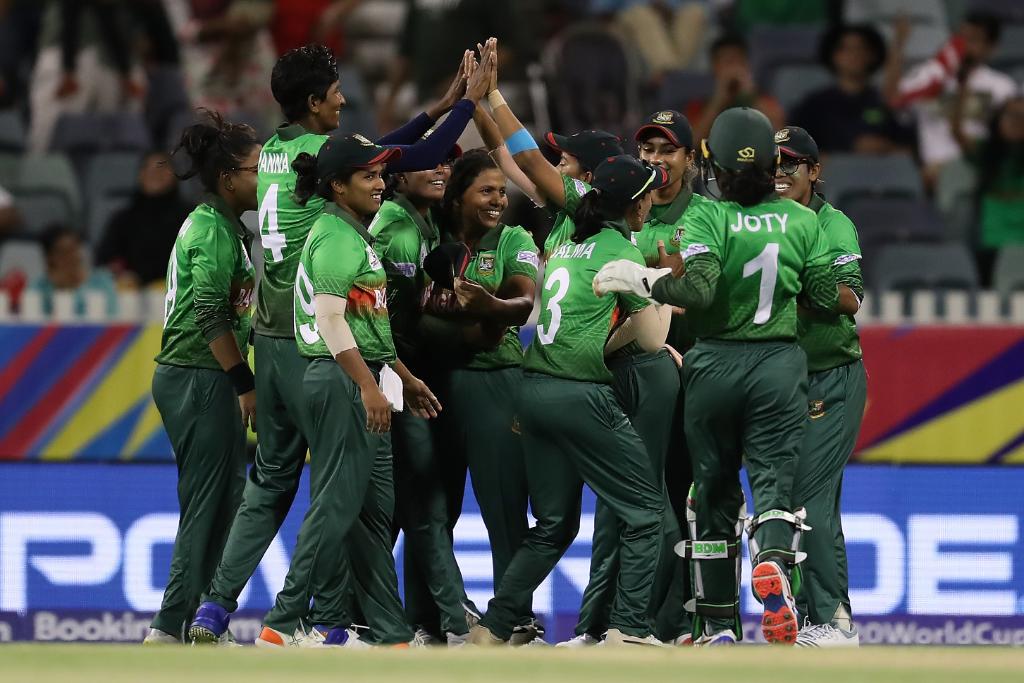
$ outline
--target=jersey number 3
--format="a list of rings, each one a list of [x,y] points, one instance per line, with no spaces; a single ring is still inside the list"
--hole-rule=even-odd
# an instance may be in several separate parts
[[[759,272],[761,273],[759,290],[758,305],[753,320],[753,324],[762,325],[769,321],[772,310],[774,294],[778,273],[779,243],[768,243],[758,256],[743,265],[743,277],[747,278]]]
[[[570,277],[568,269],[562,267],[553,271],[546,280],[544,287],[545,292],[555,290],[548,300],[545,310],[550,312],[549,325],[537,324],[537,339],[543,345],[547,345],[553,342],[561,323],[562,312],[559,304],[568,292]]]

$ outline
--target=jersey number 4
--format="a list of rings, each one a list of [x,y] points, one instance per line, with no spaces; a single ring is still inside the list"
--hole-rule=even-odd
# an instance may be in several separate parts
[[[553,271],[547,278],[544,285],[545,294],[555,290],[546,303],[545,310],[550,312],[550,319],[547,325],[540,323],[537,327],[537,339],[543,345],[547,345],[553,342],[560,326],[562,314],[560,303],[569,290],[570,276],[568,269],[561,267]]]
[[[258,220],[260,228],[261,242],[266,252],[265,259],[272,262],[280,262],[283,258],[283,250],[286,245],[285,236],[279,232],[278,223],[278,194],[279,184],[274,183],[269,186],[258,211]]]
[[[774,294],[778,273],[779,243],[768,243],[758,256],[743,265],[743,278],[750,277],[760,272],[760,280],[758,304],[753,320],[753,324],[762,325],[769,321],[772,310]]]

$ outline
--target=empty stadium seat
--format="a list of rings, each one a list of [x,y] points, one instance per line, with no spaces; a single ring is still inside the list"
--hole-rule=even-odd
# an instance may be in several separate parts
[[[935,208],[926,200],[909,197],[867,197],[851,200],[845,205],[843,210],[856,226],[861,243],[871,245],[896,242],[921,241],[941,241],[944,235],[942,220]]]
[[[39,235],[54,223],[68,225],[72,224],[73,213],[63,194],[58,192],[44,190],[32,193],[15,195],[15,204],[22,218],[24,231],[28,235]]]
[[[124,195],[108,194],[94,197],[90,202],[86,224],[88,239],[97,245],[102,238],[106,227],[113,215],[128,205],[130,198]]]
[[[20,112],[15,109],[5,109],[0,111],[0,151],[18,152],[22,152],[24,149],[27,132]]]
[[[0,278],[14,271],[21,271],[29,282],[45,272],[45,255],[42,247],[36,240],[7,240],[0,244]]]
[[[901,196],[924,197],[923,184],[919,172],[912,158],[905,154],[896,154],[881,156],[849,154],[837,154],[829,157],[824,163],[822,175],[825,191],[832,202],[841,208],[844,202],[856,196]]]
[[[58,154],[23,157],[18,168],[18,174],[12,189],[17,195],[29,195],[43,193],[62,195],[65,199],[70,210],[75,213],[81,209],[81,197],[74,168],[66,156]]]
[[[1006,302],[1013,293],[1024,290],[1024,244],[1004,246],[999,252],[995,264],[993,274],[993,287]]]
[[[775,71],[770,90],[782,106],[785,111],[789,112],[809,94],[826,87],[832,83],[832,76],[826,68],[818,65],[804,64],[800,65],[788,65],[781,67]]]
[[[990,61],[993,67],[999,69],[1010,69],[1024,62],[1024,25],[1007,25],[1003,27],[1000,39],[995,51]]]
[[[0,186],[9,189],[13,188],[16,182],[18,174],[18,169],[21,162],[21,158],[19,154],[10,152],[4,153],[0,152]]]
[[[131,194],[134,190],[138,182],[140,155],[134,152],[104,152],[91,158],[86,168],[83,186],[87,200],[91,204],[101,197],[108,195],[118,195],[123,196]]]
[[[967,242],[972,236],[976,215],[976,203],[975,198],[977,175],[975,167],[965,160],[960,159],[944,164],[939,176],[935,196],[936,205],[943,217],[947,239]]]
[[[869,275],[869,287],[878,291],[908,291],[914,289],[965,290],[972,292],[978,287],[979,279],[972,253],[964,245],[952,243],[939,244],[907,244],[891,245],[882,249],[873,263],[866,264]]]
[[[100,113],[89,112],[63,114],[58,121],[49,149],[78,157],[105,150],[132,150],[143,151],[151,146],[150,134],[141,113],[132,112]]]
[[[686,70],[675,70],[666,73],[658,90],[656,109],[672,109],[684,112],[691,101],[704,101],[710,98],[713,93],[715,83],[713,77],[709,72]]]
[[[817,63],[818,47],[821,35],[821,29],[814,26],[791,25],[793,26],[756,26],[751,32],[749,38],[751,61],[755,75],[755,80],[763,87],[770,85],[775,71],[784,65],[802,64],[807,65]]]

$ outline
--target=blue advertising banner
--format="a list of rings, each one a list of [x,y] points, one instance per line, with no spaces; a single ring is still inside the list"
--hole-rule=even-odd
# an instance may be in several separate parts
[[[903,644],[1024,644],[1024,564],[1020,528],[1024,513],[1024,470],[1013,468],[956,468],[857,466],[849,468],[844,487],[844,526],[849,549],[853,609],[865,642]],[[0,640],[89,641],[139,641],[161,598],[177,522],[174,465],[59,464],[0,464]],[[555,572],[536,593],[534,607],[547,626],[549,642],[570,636],[588,574],[594,498],[587,492],[580,535]],[[261,617],[283,581],[305,504],[298,502],[240,600],[240,615],[231,624],[240,640],[255,638]],[[491,564],[485,531],[470,487],[456,534],[456,551],[469,595],[483,609],[491,594]],[[743,607],[749,639],[756,639],[758,606],[749,592],[749,564],[744,562]],[[305,481],[296,501],[305,501],[308,494]]]

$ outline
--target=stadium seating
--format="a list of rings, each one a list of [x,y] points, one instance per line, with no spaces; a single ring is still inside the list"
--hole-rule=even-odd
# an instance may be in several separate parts
[[[893,22],[899,17],[904,16],[910,20],[912,28],[904,50],[905,57],[911,63],[917,62],[933,57],[949,37],[949,23],[945,4],[940,0],[850,0],[844,4],[844,19],[850,23],[873,23],[883,33],[887,43],[891,43]]]
[[[707,100],[712,95],[714,88],[714,79],[710,73],[701,71],[682,70],[666,72],[658,91],[653,109],[673,109],[681,111],[685,111],[690,102]]]
[[[63,197],[69,211],[73,214],[79,211],[82,205],[76,173],[72,165],[66,156],[58,154],[27,156],[20,161],[12,191],[18,196],[49,194]]]
[[[867,286],[877,292],[899,292],[903,294],[903,308],[905,313],[909,313],[911,306],[911,293],[915,290],[932,290],[936,292],[941,314],[945,301],[945,294],[951,291],[961,291],[973,296],[978,287],[979,279],[975,264],[970,251],[963,244],[948,243],[944,244],[905,244],[885,246],[874,260],[865,264],[868,275],[866,279]]]
[[[850,200],[843,209],[856,226],[862,245],[876,246],[884,243],[903,242],[935,242],[943,239],[943,223],[938,213],[930,203],[922,199],[910,197],[889,197],[863,197]]]
[[[0,278],[16,271],[23,273],[29,282],[45,272],[45,255],[42,248],[36,240],[7,240],[0,244]]]
[[[901,196],[924,197],[923,184],[918,170],[913,160],[909,155],[897,154],[882,156],[843,154],[830,156],[825,162],[822,175],[824,191],[832,203],[842,208],[843,202],[857,196]]]
[[[942,214],[946,229],[946,239],[966,242],[971,238],[976,214],[975,192],[977,180],[975,168],[967,161],[959,159],[948,163],[941,170],[936,189],[935,202],[938,209]]]
[[[5,152],[14,152],[19,153],[23,151],[27,134],[20,111],[13,109],[0,110],[0,151]]]
[[[749,37],[751,59],[757,83],[762,87],[770,86],[775,71],[783,66],[798,64],[808,65],[816,63],[821,31],[819,27],[795,25],[791,26],[761,26],[753,28]]]
[[[84,179],[84,189],[88,204],[92,203],[101,197],[109,195],[125,196],[133,193],[138,181],[140,154],[133,152],[105,152],[92,157],[87,164]]]
[[[1015,292],[1024,291],[1024,245],[1010,245],[1002,248],[997,257],[993,274],[993,286],[1004,301],[1008,301]]]
[[[0,186],[10,190],[16,182],[21,159],[20,155],[16,153],[6,152],[8,153],[0,152]]]
[[[90,200],[86,224],[88,239],[96,245],[102,238],[106,227],[113,215],[126,206],[130,200],[127,196],[116,194],[97,195]]]
[[[776,70],[772,80],[771,91],[785,111],[790,111],[811,93],[827,86],[832,82],[832,78],[827,69],[821,66],[812,64],[802,64],[798,65],[785,65]]]
[[[73,213],[63,194],[53,191],[42,190],[35,192],[15,195],[15,204],[21,216],[23,224],[23,232],[29,236],[38,236],[54,223],[71,224],[73,219]]]

